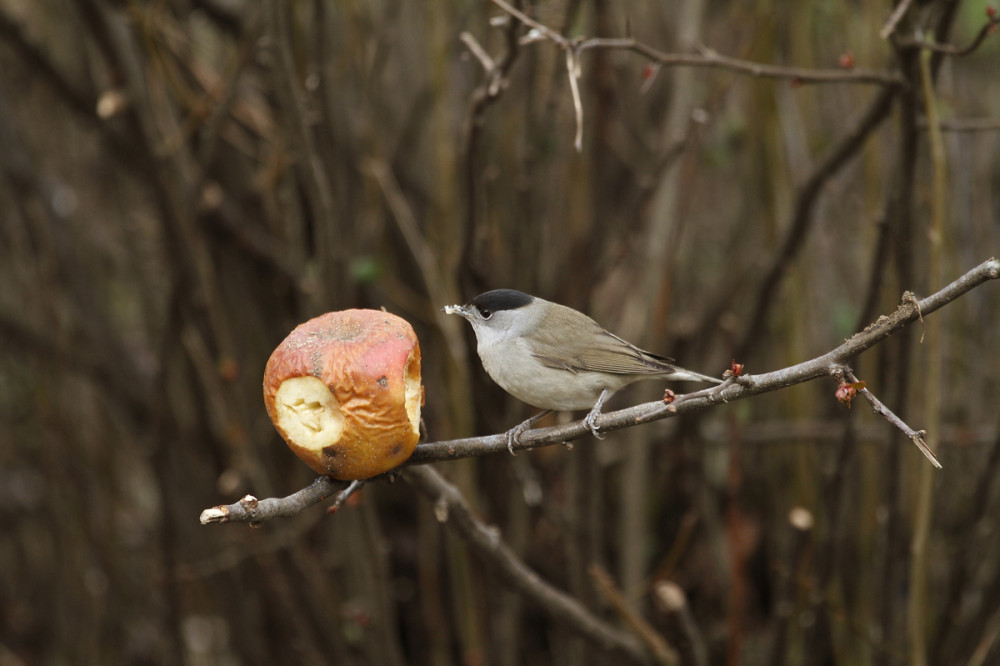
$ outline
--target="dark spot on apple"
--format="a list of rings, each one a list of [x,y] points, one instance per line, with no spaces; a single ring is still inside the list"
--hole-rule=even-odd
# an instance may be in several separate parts
[[[335,458],[338,454],[338,449],[334,446],[327,446],[322,449],[322,454],[323,452],[324,457],[331,458]]]
[[[378,379],[378,383],[382,388],[386,388],[388,384],[387,377],[383,375],[383,376]]]
[[[395,456],[400,454],[402,450],[402,446],[401,444],[397,444],[393,447],[392,451],[392,455]]]

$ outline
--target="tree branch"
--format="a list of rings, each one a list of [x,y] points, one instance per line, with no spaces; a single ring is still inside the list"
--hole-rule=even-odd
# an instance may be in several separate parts
[[[897,74],[857,69],[821,69],[789,67],[754,62],[717,54],[713,49],[702,48],[700,54],[667,53],[631,38],[585,38],[570,39],[513,7],[504,0],[491,0],[495,5],[533,31],[522,41],[550,40],[568,52],[574,51],[578,53],[589,49],[606,49],[632,51],[664,66],[680,66],[703,67],[727,70],[756,77],[789,80],[799,84],[812,83],[840,83],[873,84],[892,87],[905,86],[905,80]]]
[[[963,47],[945,43],[940,43],[919,38],[898,39],[899,46],[925,49],[938,54],[962,57],[969,55],[978,49],[987,37],[996,31],[997,27],[1000,23],[1000,16],[989,14],[987,20],[972,41],[967,45]]]
[[[911,5],[913,0],[902,0],[894,9],[880,32],[881,39],[888,39],[895,31],[896,27]]]
[[[222,505],[204,510],[200,517],[201,524],[208,524],[234,522],[248,522],[253,526],[274,518],[292,516],[338,492],[350,487],[349,482],[340,482],[326,476],[320,476],[305,488],[286,497],[260,500],[249,494],[236,503],[228,505]]]
[[[668,404],[662,401],[641,404],[600,415],[595,422],[602,431],[612,431],[692,412],[770,392],[824,376],[836,376],[856,357],[914,321],[935,311],[987,281],[1000,278],[1000,260],[991,258],[966,273],[939,291],[918,301],[908,291],[895,312],[879,319],[831,351],[810,360],[785,368],[766,373],[731,378],[719,386],[680,396]],[[345,488],[348,484],[320,477],[308,487],[285,498],[258,500],[250,495],[236,503],[206,509],[201,515],[201,524],[239,522],[257,523],[274,518],[293,515]],[[419,444],[404,468],[466,457],[490,455],[507,451],[506,434],[493,435]],[[588,427],[581,421],[525,432],[514,445],[514,450],[526,450],[570,441],[590,434]],[[916,432],[906,426],[904,433]]]
[[[626,50],[640,54],[664,66],[687,66],[726,70],[759,78],[787,80],[800,84],[840,83],[871,84],[895,88],[903,86],[905,82],[898,74],[860,69],[831,68],[827,69],[792,67],[755,62],[718,54],[714,49],[701,47],[698,54],[672,53],[664,52],[630,38],[590,38],[579,42],[578,47],[580,51],[596,48]]]

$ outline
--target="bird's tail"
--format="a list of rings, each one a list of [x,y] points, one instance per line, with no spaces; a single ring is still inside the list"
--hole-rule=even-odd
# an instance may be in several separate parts
[[[718,384],[722,383],[722,380],[681,368],[675,366],[671,372],[665,374],[664,377],[669,380],[680,381],[697,381]]]
[[[667,380],[686,381],[697,381],[718,384],[722,383],[722,380],[681,368],[673,364],[673,359],[657,355],[641,350],[637,350],[637,358],[653,372]]]

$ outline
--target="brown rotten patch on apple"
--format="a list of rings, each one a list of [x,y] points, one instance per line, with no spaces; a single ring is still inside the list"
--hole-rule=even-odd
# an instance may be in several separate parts
[[[265,407],[274,425],[293,452],[318,473],[340,480],[368,479],[398,466],[411,455],[419,439],[420,410],[423,403],[419,344],[413,329],[405,320],[384,311],[355,309],[324,314],[297,326],[274,351],[266,365],[263,383]]]

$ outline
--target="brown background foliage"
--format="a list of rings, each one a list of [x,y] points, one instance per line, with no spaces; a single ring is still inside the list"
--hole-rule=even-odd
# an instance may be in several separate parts
[[[879,35],[892,6],[884,2],[539,2],[529,13],[566,36],[630,36],[665,52],[713,51],[762,64],[838,70],[844,56],[896,83],[803,83],[793,77],[761,78],[722,68],[656,67],[636,53],[595,48],[582,53],[583,151],[573,150],[575,122],[563,51],[547,40],[517,46],[520,24],[489,25],[502,11],[487,2],[433,2],[2,0],[0,15],[0,663],[600,663],[605,657],[510,591],[435,520],[433,508],[403,483],[372,485],[334,518],[317,509],[258,528],[199,526],[200,510],[244,495],[283,496],[309,483],[312,474],[282,445],[261,408],[260,375],[271,350],[297,322],[331,309],[381,306],[412,321],[423,347],[427,435],[434,440],[502,431],[530,413],[485,379],[463,323],[438,311],[490,287],[514,287],[583,309],[620,335],[695,370],[719,375],[734,355],[755,373],[814,357],[897,304],[903,290],[928,293],[996,252],[1000,244],[1000,94],[995,37],[967,55],[932,58],[933,104],[942,118],[943,160],[933,161],[915,37],[970,44],[987,21],[984,2],[936,0],[914,3],[888,41]],[[596,562],[654,626],[672,636],[670,624],[649,594],[659,580],[682,587],[710,663],[969,663],[993,655],[1000,619],[1000,536],[994,526],[1000,465],[997,410],[1000,291],[988,284],[928,319],[927,337],[914,327],[858,359],[855,370],[898,414],[935,437],[944,469],[932,475],[904,437],[859,406],[849,411],[833,399],[833,383],[814,382],[687,419],[625,430],[603,440],[439,466],[532,568],[614,622],[587,569]],[[471,34],[510,77],[491,97],[482,66],[459,38]],[[934,232],[934,173],[945,176],[943,227]],[[656,398],[662,386],[642,386],[618,396],[612,406]],[[787,519],[796,506],[809,511],[814,527],[796,531]]]

